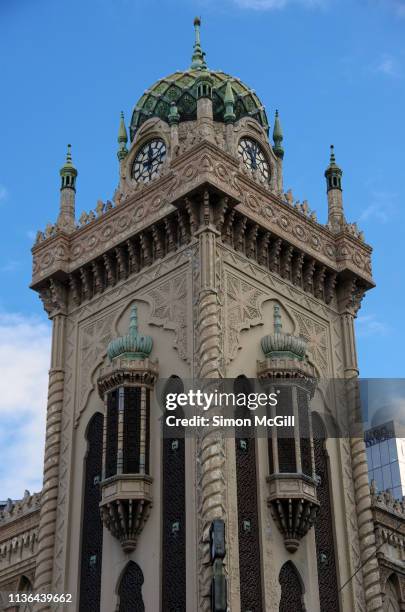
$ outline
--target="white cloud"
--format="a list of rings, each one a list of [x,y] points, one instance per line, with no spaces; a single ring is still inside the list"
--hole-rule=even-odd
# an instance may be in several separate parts
[[[329,0],[234,0],[235,3],[242,8],[257,10],[267,10],[282,9],[290,5],[296,4],[297,5],[301,5],[308,8],[322,7],[328,4]]]
[[[383,54],[375,64],[372,69],[376,72],[391,78],[397,78],[401,76],[401,68],[399,62],[396,58],[389,54]]]
[[[1,184],[0,185],[0,202],[1,202],[7,199],[8,195],[8,192],[5,186]]]
[[[42,486],[42,480],[48,374],[50,355],[50,326],[41,320],[16,314],[8,314],[0,313],[0,447],[2,451],[2,460],[0,466],[0,499],[9,498],[16,499],[22,497],[25,489],[40,490]]]
[[[359,337],[381,336],[385,336],[390,330],[389,326],[385,323],[379,320],[375,314],[371,314],[367,315],[359,315],[356,320],[357,333]]]
[[[396,193],[373,190],[370,194],[369,204],[362,212],[358,221],[366,221],[371,219],[375,219],[380,222],[385,223],[389,222],[395,214],[396,206],[395,201],[398,197]]]

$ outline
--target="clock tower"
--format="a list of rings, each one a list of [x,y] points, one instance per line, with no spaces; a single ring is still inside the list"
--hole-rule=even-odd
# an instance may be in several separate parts
[[[237,77],[209,68],[200,41],[200,21],[197,17],[191,66],[158,80],[138,99],[127,127],[121,114],[118,137],[119,178],[114,197],[75,218],[75,191],[80,186],[70,150],[62,174],[59,220],[38,234],[33,250],[33,289],[37,291],[53,324],[45,455],[34,591],[72,593],[76,611],[218,612],[344,611],[383,610],[363,440],[328,437],[320,413],[339,419],[320,386],[323,379],[356,377],[358,373],[353,322],[364,293],[372,287],[371,250],[354,224],[347,224],[343,213],[342,174],[334,155],[326,172],[329,213],[328,224],[320,224],[310,206],[283,189],[283,135],[279,113],[275,111],[271,140],[269,118],[257,94]],[[275,435],[225,437],[223,429],[171,434],[162,415],[165,393],[182,391],[191,379],[201,379],[208,385],[225,378],[247,393],[281,387],[283,415],[296,417],[297,427],[285,440]]]

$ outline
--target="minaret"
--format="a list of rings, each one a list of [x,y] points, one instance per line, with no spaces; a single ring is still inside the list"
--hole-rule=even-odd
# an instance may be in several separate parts
[[[343,228],[345,221],[343,210],[342,189],[341,179],[343,173],[340,167],[336,163],[333,144],[331,145],[330,162],[325,174],[327,185],[328,207],[328,224],[331,230],[336,233],[340,232]]]
[[[284,149],[282,145],[283,137],[282,129],[279,117],[279,113],[276,109],[275,116],[273,134],[273,140],[274,142],[273,151],[277,158],[277,185],[276,185],[278,193],[283,193],[283,167]]]
[[[120,162],[124,160],[128,153],[127,145],[128,137],[124,119],[124,113],[121,111],[118,139],[119,148],[117,154],[118,159]]]
[[[228,80],[226,86],[225,95],[224,99],[225,107],[224,119],[226,126],[226,137],[228,150],[231,151],[233,143],[233,125],[235,121],[236,117],[234,110],[235,103],[235,99],[233,91],[230,80]]]
[[[284,150],[282,144],[283,139],[283,135],[278,110],[276,110],[275,115],[274,127],[273,132],[273,139],[274,143],[273,150],[275,154],[281,161],[284,157]]]
[[[60,170],[61,181],[60,196],[60,211],[57,221],[57,225],[59,229],[69,233],[73,232],[75,228],[75,199],[77,170],[72,162],[71,151],[71,145],[67,144],[67,150],[66,161],[64,165]]]

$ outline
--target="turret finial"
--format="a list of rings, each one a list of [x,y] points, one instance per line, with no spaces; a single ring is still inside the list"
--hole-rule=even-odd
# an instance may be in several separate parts
[[[71,147],[71,144],[68,144],[67,147],[66,161],[66,165],[72,165]]]
[[[120,117],[120,121],[118,138],[119,148],[117,154],[119,161],[122,161],[126,156],[128,152],[126,145],[128,141],[127,131],[126,129],[123,110],[121,112]]]
[[[332,143],[330,146],[330,165],[336,165],[336,160],[334,150],[334,146]]]
[[[201,18],[197,16],[194,20],[195,36],[194,50],[193,51],[191,68],[199,70],[206,69],[207,65],[205,61],[205,53],[202,51],[200,37],[200,32]]]
[[[138,332],[138,322],[137,307],[135,303],[131,308],[130,314],[129,335],[133,336],[137,334]]]
[[[274,154],[282,160],[284,156],[284,150],[282,144],[283,139],[283,135],[278,110],[276,110],[275,115],[273,134],[274,147],[273,148]]]
[[[282,329],[282,320],[281,315],[280,306],[276,305],[274,305],[274,333],[281,333]]]

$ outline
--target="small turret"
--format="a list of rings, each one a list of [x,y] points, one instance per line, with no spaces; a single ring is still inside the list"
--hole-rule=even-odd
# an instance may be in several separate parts
[[[75,167],[72,162],[71,149],[71,144],[68,144],[67,147],[66,161],[64,165],[60,170],[61,182],[61,190],[66,189],[66,188],[75,190],[76,177],[78,173]]]
[[[337,233],[341,231],[345,222],[343,209],[342,188],[342,169],[337,165],[333,145],[330,146],[330,162],[328,167],[325,172],[325,176],[327,184],[328,208],[328,223],[331,230]]]
[[[170,106],[168,117],[168,119],[169,125],[178,124],[180,120],[180,117],[176,103],[173,101]]]
[[[107,348],[107,355],[111,361],[117,357],[135,359],[146,359],[151,353],[153,344],[151,336],[144,336],[138,333],[138,323],[137,306],[133,305],[131,309],[129,331],[127,335],[113,339],[109,344]]]
[[[120,123],[119,128],[118,138],[119,150],[118,148],[117,156],[120,162],[127,156],[128,152],[127,146],[128,138],[127,132],[124,119],[124,113],[121,111]]]
[[[60,194],[60,210],[57,222],[58,229],[68,232],[72,232],[75,228],[75,203],[76,181],[78,172],[72,162],[71,149],[71,145],[68,143],[67,148],[66,161],[64,165],[60,170],[61,181]]]
[[[226,124],[231,123],[235,121],[236,116],[234,111],[235,99],[233,91],[230,80],[227,81],[227,82],[224,100],[225,106],[224,120]]]
[[[273,150],[275,154],[278,158],[283,159],[284,155],[284,150],[282,144],[283,139],[283,135],[278,110],[276,110],[275,117],[273,133],[273,139],[274,143]]]

